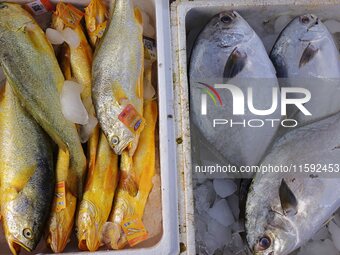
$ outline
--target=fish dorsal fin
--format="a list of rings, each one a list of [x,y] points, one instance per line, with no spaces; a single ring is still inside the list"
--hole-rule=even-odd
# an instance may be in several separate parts
[[[281,204],[281,206],[285,215],[294,215],[298,212],[297,211],[298,202],[294,194],[287,184],[284,179],[282,179],[279,190],[279,196]]]
[[[134,11],[135,17],[137,22],[141,25],[143,24],[143,21],[142,14],[139,8],[135,8]]]
[[[246,64],[247,56],[246,52],[236,47],[232,52],[229,57],[226,63],[223,76],[225,78],[232,78],[242,71]]]
[[[308,45],[303,52],[303,53],[300,60],[299,64],[299,68],[303,67],[306,64],[312,60],[315,56],[319,49],[314,45],[310,43]]]

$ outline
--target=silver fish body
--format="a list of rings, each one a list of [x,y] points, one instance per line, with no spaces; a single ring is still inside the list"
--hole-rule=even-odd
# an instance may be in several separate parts
[[[117,0],[111,16],[110,22],[104,35],[95,53],[92,72],[93,74],[93,82],[92,97],[99,123],[111,146],[118,155],[130,144],[134,141],[142,129],[141,123],[141,119],[136,121],[136,126],[129,128],[121,121],[120,117],[128,105],[132,105],[141,117],[143,112],[143,93],[142,89],[143,63],[144,54],[142,40],[142,28],[135,16],[135,12],[131,0]]]
[[[339,113],[328,118],[290,131],[277,141],[270,152],[260,164],[264,166],[287,166],[291,172],[257,173],[252,183],[248,194],[246,206],[246,221],[247,241],[254,254],[263,255],[287,255],[298,248],[310,239],[335,212],[340,205],[340,191],[339,166],[340,150],[336,149],[340,143],[339,133],[340,117]]]
[[[213,128],[213,119],[222,119],[242,123],[254,118],[264,120],[265,118],[280,119],[280,113],[276,111],[268,116],[257,116],[245,108],[244,115],[233,115],[233,99],[231,93],[226,89],[216,88],[216,93],[208,89],[202,83],[212,86],[223,83],[232,84],[241,89],[244,95],[248,94],[247,90],[250,86],[253,90],[254,105],[259,109],[270,109],[272,101],[272,89],[278,90],[278,84],[273,66],[260,39],[246,21],[236,12],[222,12],[212,18],[202,31],[197,38],[191,55],[189,75],[190,81],[190,112],[192,124],[196,126],[202,135],[222,156],[235,165],[252,165],[258,163],[272,139],[277,129],[277,125],[259,128],[245,127],[239,124],[232,127],[225,125],[218,125]],[[205,94],[219,94],[221,100],[216,99],[217,105],[211,100],[207,99],[207,115],[201,115],[201,95]]]
[[[340,72],[339,53],[333,38],[325,26],[318,17],[312,14],[307,14],[295,18],[284,28],[276,42],[271,52],[270,57],[276,69],[279,78],[283,78],[282,82],[282,86],[289,87],[299,87],[310,90],[311,98],[304,106],[313,115],[309,116],[304,114],[295,107],[289,107],[287,111],[287,117],[296,119],[301,125],[329,116],[340,110],[340,103],[338,99],[340,95]],[[301,98],[300,94],[292,94],[293,97]]]

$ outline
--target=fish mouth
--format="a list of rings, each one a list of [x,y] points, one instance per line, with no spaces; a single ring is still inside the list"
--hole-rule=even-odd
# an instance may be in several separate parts
[[[14,255],[18,255],[20,252],[21,248],[23,248],[28,252],[32,252],[33,250],[33,248],[27,246],[16,239],[12,237],[11,236],[8,240],[8,244],[10,249],[13,254]]]

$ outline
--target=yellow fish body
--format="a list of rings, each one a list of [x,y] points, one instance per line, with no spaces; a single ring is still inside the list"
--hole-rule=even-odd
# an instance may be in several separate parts
[[[73,187],[72,193],[81,197],[84,174],[86,166],[86,160],[76,128],[71,122],[65,119],[61,109],[60,94],[64,82],[64,78],[57,61],[50,43],[47,40],[44,33],[29,13],[23,9],[20,5],[8,3],[0,3],[0,63],[11,86],[15,94],[28,112],[29,112],[63,151],[69,150],[70,156],[70,168],[69,175],[67,179],[68,187]]]
[[[96,162],[94,170],[89,170],[83,198],[80,204],[79,211],[77,217],[77,227],[78,247],[82,250],[96,251],[101,246],[101,233],[103,225],[108,219],[112,206],[113,199],[118,181],[118,157],[111,149],[104,134],[101,133]]]
[[[95,47],[102,36],[104,32],[106,27],[107,13],[108,11],[106,7],[102,2],[101,0],[91,0],[90,4],[85,8],[85,18],[86,26],[90,41],[92,47]]]
[[[137,195],[135,197],[131,196],[127,190],[121,187],[121,183],[120,182],[116,192],[117,194],[115,198],[114,205],[109,220],[113,225],[103,233],[106,242],[111,249],[120,249],[127,245],[127,238],[121,227],[122,223],[128,218],[135,218],[142,219],[148,196],[153,186],[152,179],[155,174],[155,131],[158,113],[157,110],[157,102],[148,100],[144,104],[144,117],[147,123],[141,135],[137,149],[132,159],[134,169],[139,186]],[[126,161],[122,160],[121,168],[130,167],[125,165]],[[124,155],[129,156],[127,154],[123,154],[122,158]]]
[[[7,84],[0,90],[0,187],[1,197],[0,198],[2,222],[6,239],[11,251],[14,255],[18,254],[21,248],[30,251],[34,250],[41,238],[51,205],[53,197],[55,178],[53,164],[53,150],[51,140],[43,130],[36,122],[22,107],[19,101],[12,91],[11,87]]]

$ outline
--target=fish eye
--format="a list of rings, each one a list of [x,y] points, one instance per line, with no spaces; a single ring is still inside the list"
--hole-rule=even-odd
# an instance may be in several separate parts
[[[119,138],[117,136],[113,136],[111,140],[112,144],[114,145],[118,145],[119,141]]]
[[[23,231],[23,234],[26,239],[30,239],[30,241],[33,237],[31,229],[27,228],[26,227]]]
[[[5,4],[1,3],[0,3],[0,9],[4,9],[9,7]]]
[[[300,17],[300,22],[304,24],[308,24],[310,22],[310,18],[308,16],[304,15],[305,16]]]
[[[260,250],[264,250],[268,249],[271,245],[271,241],[269,237],[265,236],[261,238],[260,237],[258,244],[258,245],[260,249]]]
[[[220,19],[223,23],[227,24],[231,23],[232,19],[230,16],[226,15],[224,17],[223,15]]]

